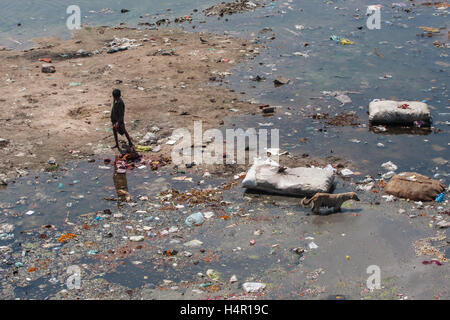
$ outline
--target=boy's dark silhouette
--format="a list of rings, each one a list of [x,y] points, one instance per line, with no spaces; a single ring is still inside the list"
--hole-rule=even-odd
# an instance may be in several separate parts
[[[119,152],[122,151],[119,145],[118,141],[118,137],[117,132],[121,135],[125,134],[126,137],[130,146],[133,147],[133,144],[129,135],[125,128],[124,120],[125,108],[124,102],[121,98],[121,93],[119,89],[114,89],[112,93],[114,101],[111,113],[111,121],[113,125],[113,130],[115,141],[115,145],[111,148],[118,148]]]

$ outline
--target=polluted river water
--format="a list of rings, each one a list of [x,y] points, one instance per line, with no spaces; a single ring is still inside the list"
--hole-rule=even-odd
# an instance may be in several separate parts
[[[54,172],[31,172],[0,190],[1,225],[14,225],[13,231],[2,230],[0,244],[2,259],[0,266],[1,298],[8,299],[118,298],[123,299],[334,299],[448,299],[448,229],[439,229],[435,223],[439,217],[448,219],[448,200],[421,204],[402,200],[387,202],[380,193],[357,191],[361,202],[346,202],[340,214],[312,215],[310,209],[298,205],[300,199],[246,192],[235,173],[209,178],[195,168],[182,169],[167,165],[153,171],[148,167],[132,170],[118,177],[111,164],[104,164],[104,159],[113,157],[113,153],[96,155],[94,163],[83,160],[63,164]],[[380,164],[391,161],[402,171],[414,171],[440,180],[448,187],[449,110],[448,103],[448,8],[406,3],[382,5],[380,30],[368,30],[366,25],[368,1],[275,1],[255,10],[218,18],[193,15],[193,22],[180,25],[187,30],[211,32],[256,40],[263,47],[256,58],[237,65],[223,85],[242,94],[242,99],[277,106],[274,116],[248,115],[228,118],[222,128],[279,128],[281,150],[293,154],[320,157],[336,156],[350,161],[354,175],[336,178],[336,192],[356,191],[356,183],[369,175],[378,179],[385,171]],[[374,99],[426,101],[431,107],[433,121],[431,129],[418,128],[390,131],[370,129],[366,107]],[[189,13],[195,6],[202,10],[215,2],[185,2],[171,13],[160,7],[160,13],[172,17]],[[140,15],[150,10],[140,1],[125,4],[131,13],[128,24],[138,24]],[[70,290],[66,281],[70,265],[81,269],[81,290]],[[369,290],[366,285],[370,265],[381,269],[381,289]],[[188,227],[184,221],[189,215],[199,211],[208,217],[200,226]],[[247,293],[241,288],[244,282],[265,283],[265,289],[257,293]],[[350,114],[354,120],[348,126],[326,121],[340,114]],[[134,200],[129,203],[106,200],[116,198],[125,188]],[[346,37],[355,43],[346,46],[332,40],[331,36]],[[344,93],[351,101],[343,103],[329,93],[336,91]],[[430,37],[424,34],[422,26],[438,28],[440,32]],[[276,87],[272,81],[278,76],[290,79],[289,83]],[[168,192],[170,188],[191,193],[184,197]],[[213,190],[193,196],[192,189]],[[442,264],[423,264],[436,257]],[[12,37],[18,31],[1,28]],[[123,15],[115,14],[117,22],[123,21]],[[23,37],[39,36],[23,31]]]

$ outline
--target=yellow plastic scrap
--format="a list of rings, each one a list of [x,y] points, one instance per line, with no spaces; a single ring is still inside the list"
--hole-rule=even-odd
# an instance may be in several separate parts
[[[149,146],[137,145],[133,146],[135,147],[135,151],[138,152],[143,152],[150,151],[153,149]]]
[[[354,44],[356,43],[346,38],[342,38],[340,42],[342,45]]]
[[[425,31],[426,32],[438,33],[440,32],[439,29],[431,27],[427,27],[419,26],[421,27],[417,27]]]

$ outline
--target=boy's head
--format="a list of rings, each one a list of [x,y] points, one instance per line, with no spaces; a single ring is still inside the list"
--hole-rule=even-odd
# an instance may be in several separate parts
[[[112,93],[113,97],[116,99],[120,98],[121,94],[120,90],[118,89],[114,89]]]

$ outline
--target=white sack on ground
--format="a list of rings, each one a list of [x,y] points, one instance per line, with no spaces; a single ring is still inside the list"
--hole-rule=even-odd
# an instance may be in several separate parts
[[[263,160],[255,158],[255,162],[249,170],[243,182],[243,187],[250,189],[286,195],[303,196],[309,196],[319,192],[330,192],[332,188],[334,180],[334,175],[332,171],[319,168],[308,168],[304,167],[292,168],[288,168],[283,172],[278,172],[279,166],[277,162],[269,159]]]
[[[415,121],[422,121],[427,124],[431,122],[431,114],[428,106],[426,103],[414,101],[400,101],[384,100],[386,101],[373,100],[369,105],[369,121],[374,124],[411,124]]]

